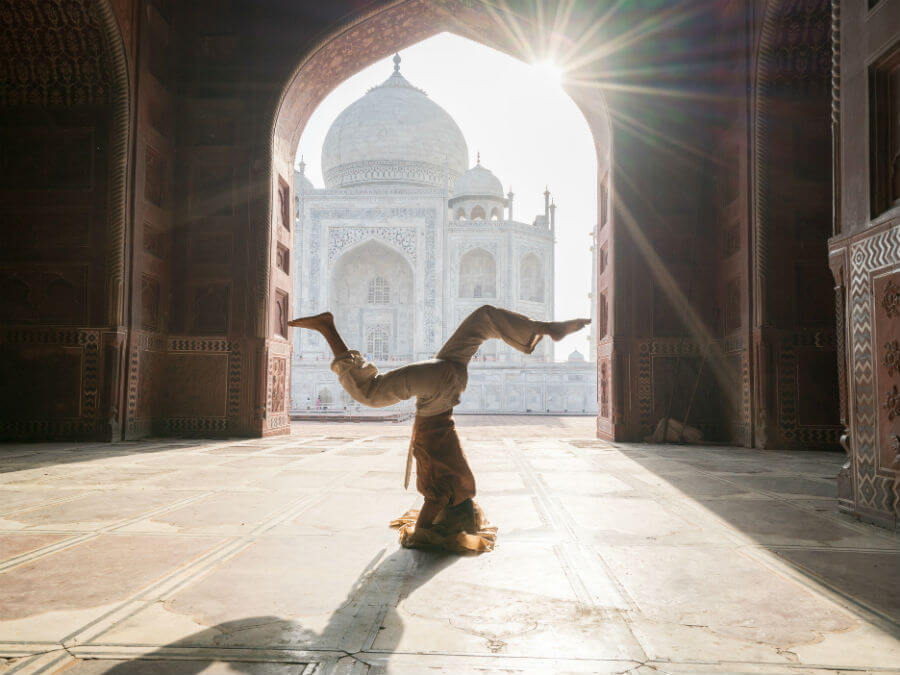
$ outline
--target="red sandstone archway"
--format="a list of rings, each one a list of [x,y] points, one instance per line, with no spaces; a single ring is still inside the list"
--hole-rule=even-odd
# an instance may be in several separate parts
[[[278,273],[275,258],[279,245],[292,248],[292,233],[285,223],[285,215],[279,204],[292,204],[293,162],[302,132],[313,111],[335,86],[372,63],[440,32],[451,32],[527,61],[546,59],[569,39],[549,32],[536,18],[498,9],[486,2],[464,3],[457,0],[401,0],[361,16],[336,29],[308,52],[285,85],[272,122],[269,192],[270,208],[264,243],[259,250],[267,252],[267,259],[259,261],[260,269],[271,270],[261,287],[266,296],[260,298],[265,307],[259,325],[268,327],[268,389],[286,390],[285,381],[272,381],[273,372],[282,379],[288,376],[281,366],[273,369],[273,364],[291,356],[288,338],[276,335],[265,316],[280,316],[286,298],[290,307],[291,275]],[[611,125],[605,98],[600,88],[568,85],[563,81],[564,88],[585,116],[593,136],[598,159],[598,220],[605,226],[599,229],[594,255],[605,246],[611,262],[613,225],[610,194],[613,188],[611,172]],[[610,331],[598,350],[598,374],[601,362],[607,364],[602,377],[611,378],[612,338],[612,264],[606,266],[596,289],[592,289],[595,298],[609,298],[604,307],[610,318]],[[267,410],[268,424],[287,425],[287,397],[278,401],[283,408]],[[611,418],[608,411],[606,418],[598,418],[598,432],[611,438],[613,431]],[[575,71],[568,73],[574,83],[582,80]],[[607,383],[607,392],[613,387],[611,379]]]

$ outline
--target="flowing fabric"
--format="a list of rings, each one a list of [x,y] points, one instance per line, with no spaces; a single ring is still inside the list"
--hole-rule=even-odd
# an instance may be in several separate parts
[[[461,447],[451,410],[434,416],[416,416],[412,431],[411,449],[416,465],[416,487],[426,500],[432,501],[444,506],[455,506],[476,495],[476,481]]]
[[[497,528],[489,524],[482,514],[478,527],[474,532],[470,532],[443,527],[439,523],[427,529],[416,530],[415,523],[420,510],[412,509],[390,523],[391,527],[399,530],[399,536],[400,544],[406,548],[418,548],[443,550],[455,553],[481,553],[493,550],[497,535]]]

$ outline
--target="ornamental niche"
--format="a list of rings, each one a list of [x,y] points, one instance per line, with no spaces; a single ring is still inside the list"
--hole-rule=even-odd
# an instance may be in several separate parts
[[[900,340],[894,340],[885,344],[885,352],[883,362],[889,376],[900,372]]]
[[[900,287],[892,280],[885,285],[881,304],[888,318],[892,318],[896,316],[900,316]]]
[[[893,385],[892,389],[886,393],[885,402],[883,406],[887,411],[887,416],[889,421],[893,421],[894,417],[900,417],[900,392],[897,385]]]

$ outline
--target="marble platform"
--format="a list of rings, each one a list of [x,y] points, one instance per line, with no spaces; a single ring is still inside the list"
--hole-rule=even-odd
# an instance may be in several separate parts
[[[900,673],[900,537],[839,514],[833,497],[842,454],[758,451],[731,447],[612,444],[594,440],[592,418],[464,417],[457,419],[486,514],[500,529],[496,551],[475,558],[402,550],[387,522],[419,501],[401,486],[410,422],[294,423],[291,437],[210,442],[176,439],[110,444],[55,443],[0,446],[0,673],[90,675],[200,674],[309,675],[520,673],[734,674]]]

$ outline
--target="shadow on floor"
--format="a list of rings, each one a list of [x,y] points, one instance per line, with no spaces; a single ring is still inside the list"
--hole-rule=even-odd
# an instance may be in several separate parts
[[[198,675],[204,672],[214,675],[221,673],[246,673],[252,675],[298,675],[303,672],[303,664],[320,661],[323,657],[332,659],[349,658],[364,661],[364,655],[350,656],[356,652],[367,650],[378,635],[378,655],[392,654],[402,636],[403,630],[390,631],[387,638],[379,633],[383,625],[402,626],[402,621],[395,611],[397,603],[458,559],[457,555],[399,548],[385,558],[383,549],[360,574],[341,606],[333,613],[324,629],[317,633],[296,622],[275,616],[254,616],[226,622],[209,627],[135,659],[118,661],[90,660],[81,661],[65,671],[67,675]],[[378,598],[385,596],[380,586],[393,581],[399,585],[392,602],[388,603],[379,625],[372,624],[372,631],[361,643],[353,644],[348,633],[358,622],[354,614],[356,605],[366,605],[369,593]],[[186,657],[184,650],[211,648],[222,654],[230,650],[242,650],[233,660],[202,658],[199,650],[196,658]],[[299,655],[293,663],[289,660],[278,661],[277,650],[313,652],[308,660]],[[258,659],[253,659],[252,650],[261,650]],[[222,670],[215,668],[215,664],[225,664]],[[314,649],[308,649],[310,644],[321,645]]]
[[[900,537],[886,530],[866,524],[839,512],[837,504],[837,473],[845,458],[844,452],[775,452],[741,448],[667,445],[656,446],[615,444],[616,449],[710,511],[736,530],[749,537],[805,575],[814,579],[881,620],[882,628],[900,638]]]

